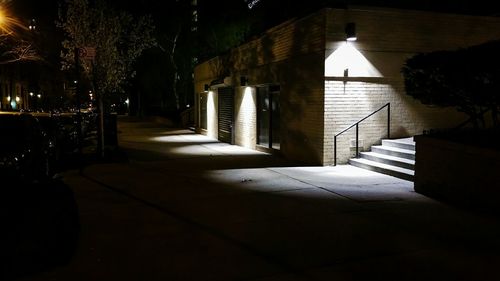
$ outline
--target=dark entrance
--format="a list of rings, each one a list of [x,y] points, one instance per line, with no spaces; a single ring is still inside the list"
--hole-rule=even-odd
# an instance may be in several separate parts
[[[207,128],[207,102],[208,94],[206,93],[201,93],[199,102],[200,104],[200,110],[199,114],[200,118],[200,128],[206,130]]]
[[[233,142],[233,133],[234,111],[234,91],[232,87],[224,87],[218,89],[218,138],[220,141],[232,144]]]
[[[257,87],[257,98],[258,102],[257,107],[258,137],[257,139],[258,145],[265,147],[280,150],[280,144],[280,89],[279,85],[270,85],[272,86]]]

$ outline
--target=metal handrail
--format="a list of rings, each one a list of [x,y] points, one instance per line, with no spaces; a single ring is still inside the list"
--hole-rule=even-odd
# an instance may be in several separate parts
[[[334,166],[336,166],[337,158],[337,137],[350,129],[354,127],[356,127],[356,153],[355,155],[357,159],[359,156],[359,123],[360,123],[386,107],[387,107],[388,112],[387,125],[387,138],[390,138],[390,103],[387,103],[375,111],[371,113],[357,122],[348,127],[342,131],[334,135]]]

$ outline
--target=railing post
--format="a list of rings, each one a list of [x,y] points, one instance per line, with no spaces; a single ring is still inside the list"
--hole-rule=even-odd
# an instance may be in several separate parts
[[[356,123],[356,152],[355,157],[357,158],[359,157],[359,153],[358,148],[359,150],[359,143],[358,145],[359,139],[359,123]]]
[[[335,134],[334,139],[334,166],[336,166],[337,146],[337,137]]]
[[[334,136],[334,166],[336,165],[337,155],[337,145],[336,143],[337,137],[345,132],[355,126],[356,128],[356,151],[355,157],[359,159],[359,123],[360,123],[376,113],[382,110],[383,110],[383,108],[387,106],[388,110],[387,125],[387,138],[389,139],[391,134],[390,133],[390,122],[391,118],[390,107],[390,103],[386,103],[386,104],[370,114],[365,117],[357,122],[353,124]]]
[[[390,115],[391,117],[390,110],[390,103],[388,103],[388,113],[387,128],[388,132],[387,130],[387,138],[390,139]]]

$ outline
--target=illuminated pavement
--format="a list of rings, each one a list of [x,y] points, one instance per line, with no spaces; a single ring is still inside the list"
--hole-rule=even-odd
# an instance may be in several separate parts
[[[498,220],[462,211],[427,198],[414,192],[413,183],[349,166],[327,167],[298,167],[276,157],[235,146],[230,146],[185,130],[164,129],[150,123],[132,122],[120,119],[120,145],[128,152],[128,162],[92,165],[86,168],[82,177],[75,171],[65,174],[65,182],[73,188],[79,208],[82,227],[80,243],[75,257],[69,265],[23,280],[291,280],[499,280],[500,251],[500,225]]]

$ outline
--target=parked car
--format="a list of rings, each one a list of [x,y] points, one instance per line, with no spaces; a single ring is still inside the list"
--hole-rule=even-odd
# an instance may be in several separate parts
[[[11,113],[7,114],[0,114],[0,130],[3,134],[0,138],[0,170],[1,178],[6,180],[11,179],[29,182],[46,180],[52,177],[53,173],[51,163],[54,156],[54,145],[42,128],[38,120],[33,115],[22,113]]]
[[[79,136],[79,127],[76,113],[61,113],[56,116],[58,121],[61,125],[64,131],[65,139],[63,145],[63,149],[64,155],[69,156],[74,156],[78,151],[79,144],[80,140],[79,137],[83,136],[83,132],[81,130]]]
[[[53,157],[50,157],[52,161],[51,166],[56,172],[60,171],[63,159],[65,155],[64,146],[67,141],[65,129],[62,123],[55,117],[50,113],[32,113],[33,116],[37,118],[43,130],[49,139],[51,147],[51,151],[53,151]]]

